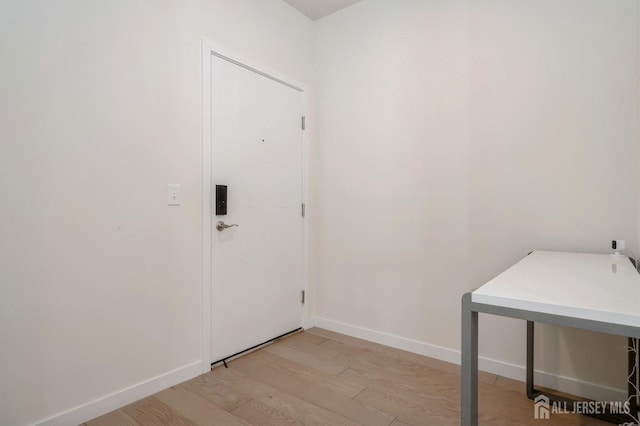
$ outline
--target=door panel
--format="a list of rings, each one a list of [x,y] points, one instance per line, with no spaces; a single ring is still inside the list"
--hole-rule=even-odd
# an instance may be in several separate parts
[[[228,186],[227,216],[214,216],[212,243],[213,261],[212,282],[212,360],[216,361],[300,327],[302,319],[301,293],[303,272],[301,203],[302,199],[302,96],[301,92],[212,55],[212,139],[213,189],[216,184]],[[214,227],[218,220],[239,226],[219,232]]]

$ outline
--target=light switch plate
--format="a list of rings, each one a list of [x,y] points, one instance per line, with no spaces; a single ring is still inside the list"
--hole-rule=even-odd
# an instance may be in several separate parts
[[[169,184],[168,187],[168,205],[171,206],[179,206],[181,205],[180,200],[180,185],[178,184]]]

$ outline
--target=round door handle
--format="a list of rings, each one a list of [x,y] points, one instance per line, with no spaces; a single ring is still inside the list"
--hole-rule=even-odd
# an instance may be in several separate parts
[[[239,227],[239,225],[235,224],[228,225],[226,224],[222,221],[218,221],[216,227],[217,230],[219,231],[223,231],[228,228],[233,227]]]

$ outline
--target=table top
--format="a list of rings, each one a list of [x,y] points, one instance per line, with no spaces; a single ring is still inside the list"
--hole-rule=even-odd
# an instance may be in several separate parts
[[[541,251],[535,251],[472,293],[472,302],[565,316],[576,318],[640,327],[640,276],[628,258],[614,259],[610,255]]]

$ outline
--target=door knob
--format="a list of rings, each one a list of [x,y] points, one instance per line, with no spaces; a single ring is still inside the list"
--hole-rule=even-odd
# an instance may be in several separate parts
[[[239,225],[235,224],[228,225],[226,224],[222,221],[218,221],[216,227],[217,230],[219,231],[223,231],[228,228],[233,227],[239,227]]]

